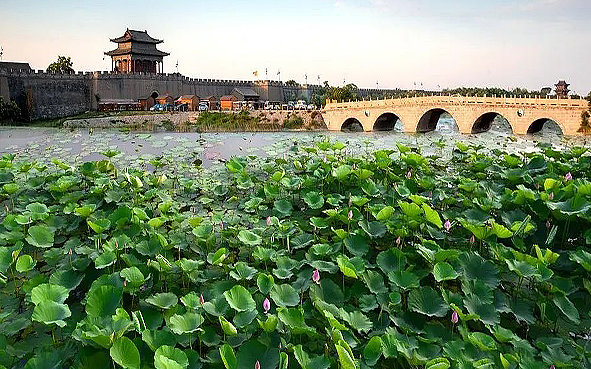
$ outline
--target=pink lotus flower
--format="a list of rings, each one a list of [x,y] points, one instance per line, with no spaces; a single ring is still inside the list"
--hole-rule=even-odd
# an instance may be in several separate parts
[[[451,230],[451,226],[452,226],[450,221],[448,220],[446,220],[444,224],[444,226],[445,230],[449,232],[450,228]]]
[[[348,219],[351,220],[353,218],[353,214],[352,210],[349,210],[348,215]]]
[[[312,279],[315,283],[319,284],[320,278],[320,274],[318,269],[315,269],[312,276]]]
[[[470,243],[473,243],[471,244],[475,243],[476,239],[475,241],[475,236],[473,235],[471,235],[470,239]]]
[[[569,171],[565,176],[564,180],[567,181],[573,180],[572,179],[572,175]]]
[[[271,225],[271,218],[269,215],[266,219],[266,225],[269,226]]]
[[[271,305],[270,307],[270,302],[268,298],[265,298],[264,302],[263,300],[263,308],[266,314],[267,312],[268,314],[268,310],[269,312]]]
[[[412,177],[412,172],[413,171],[409,170],[408,171],[406,174],[406,178],[409,179]]]
[[[546,223],[546,227],[548,230],[551,226],[551,224],[550,220],[547,220]]]
[[[554,193],[552,192],[550,193],[548,198],[550,199],[548,200],[553,200],[554,198]]]
[[[258,359],[255,363],[254,368],[256,369],[260,369],[261,367],[259,360]]]
[[[397,237],[396,241],[395,241],[397,246],[400,246],[401,242],[401,237],[399,237],[401,236]]]
[[[203,294],[200,294],[200,304],[203,305],[205,301],[204,300]]]
[[[555,365],[553,364],[548,368],[551,369],[555,369]]]
[[[451,317],[451,321],[454,325],[458,323],[459,319],[458,313],[454,310]]]

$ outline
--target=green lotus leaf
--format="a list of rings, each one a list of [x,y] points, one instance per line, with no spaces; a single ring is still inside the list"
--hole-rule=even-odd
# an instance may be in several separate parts
[[[31,290],[31,301],[36,305],[37,305],[45,301],[52,301],[56,302],[60,304],[64,303],[68,297],[69,293],[68,289],[60,285],[44,283],[37,286]]]
[[[280,352],[278,348],[274,347],[270,347],[264,344],[260,340],[254,339],[249,340],[249,341],[242,343],[238,349],[236,357],[238,365],[238,369],[250,369],[255,368],[255,362],[259,360],[260,368],[271,368],[273,369],[278,367],[280,358]]]
[[[309,332],[312,330],[305,322],[303,312],[296,308],[278,308],[277,313],[279,320],[293,330],[294,330],[294,333],[300,333]]]
[[[165,345],[173,346],[176,345],[176,338],[174,334],[167,330],[154,330],[146,329],[142,331],[142,339],[149,347],[152,351],[156,351],[160,346]]]
[[[312,209],[319,209],[323,207],[324,203],[324,197],[320,194],[319,193],[314,191],[311,191],[306,193],[303,197],[304,202]]]
[[[95,266],[97,269],[101,269],[105,268],[114,264],[117,258],[117,256],[115,252],[111,251],[105,251],[99,256],[95,259]]]
[[[198,309],[201,305],[200,298],[195,292],[191,292],[186,295],[180,298],[180,301],[189,309],[194,309],[192,310]]]
[[[183,351],[177,348],[166,345],[163,345],[157,349],[154,355],[154,365],[156,369],[183,369],[189,366],[189,362],[187,356]]]
[[[225,344],[219,347],[219,349],[220,355],[222,359],[222,361],[225,367],[225,369],[236,369],[238,368],[237,361],[236,357],[232,348],[229,344]]]
[[[360,227],[372,238],[379,238],[384,236],[387,230],[385,226],[385,225],[380,222],[376,221],[369,222],[365,220],[363,220],[359,222]]]
[[[344,181],[352,171],[352,170],[351,166],[344,164],[338,167],[333,169],[332,174],[335,177],[340,181]]]
[[[496,288],[500,281],[498,275],[499,271],[493,263],[484,259],[476,254],[463,254],[458,259],[460,263],[463,273],[462,277],[466,280],[479,280],[493,288]]]
[[[378,336],[373,336],[366,345],[363,350],[363,356],[366,363],[370,366],[374,366],[378,361],[382,355],[382,339]]]
[[[571,260],[581,265],[586,271],[591,272],[591,253],[588,252],[582,249],[580,249],[575,252],[570,254],[570,260]]]
[[[259,325],[265,332],[270,333],[276,330],[278,320],[276,316],[274,315],[269,314],[264,322],[259,319],[257,319]]]
[[[478,348],[484,351],[491,351],[497,349],[497,345],[495,340],[490,336],[486,334],[479,332],[473,332],[468,335],[468,340]]]
[[[425,369],[449,369],[451,365],[448,359],[446,358],[434,358],[436,359],[429,360],[425,365]]]
[[[54,232],[47,226],[36,225],[30,227],[28,231],[29,236],[26,239],[28,243],[34,246],[44,248],[48,248],[53,246],[54,240]]]
[[[263,273],[260,273],[257,277],[257,286],[259,290],[263,295],[267,295],[273,286],[274,284],[274,279],[272,275],[268,275]]]
[[[94,317],[104,317],[113,315],[118,307],[122,297],[122,289],[109,285],[102,285],[90,291],[87,296],[86,309],[87,314]]]
[[[201,314],[191,313],[189,312],[182,315],[176,314],[170,317],[168,325],[173,332],[178,335],[190,333],[197,331],[201,325],[205,321]]]
[[[229,306],[224,296],[220,296],[209,301],[206,301],[203,305],[204,310],[209,314],[215,316],[219,316],[225,314]]]
[[[32,213],[31,216],[33,220],[43,220],[47,218],[49,211],[48,207],[44,204],[38,203],[40,202],[34,202],[36,203],[31,203],[26,206],[26,209]]]
[[[359,332],[368,332],[372,329],[373,325],[369,318],[361,312],[356,310],[351,312],[347,312],[341,309],[341,316],[351,327]]]
[[[357,275],[355,265],[352,263],[350,261],[345,255],[338,255],[337,258],[337,263],[339,267],[339,268],[344,275],[353,278],[357,278]]]
[[[565,296],[561,294],[555,294],[553,300],[554,304],[575,324],[580,324],[580,317],[579,312],[573,303]]]
[[[230,307],[239,312],[244,311],[252,310],[256,308],[256,304],[248,290],[242,286],[236,285],[227,291],[223,294]]]
[[[390,281],[400,288],[404,290],[408,290],[410,289],[419,287],[419,277],[415,274],[409,271],[403,271],[391,272],[388,273],[388,277]]]
[[[15,268],[18,272],[23,273],[27,272],[31,270],[35,267],[36,263],[30,255],[21,255],[17,260],[15,267]]]
[[[452,280],[456,279],[459,275],[455,270],[449,263],[445,262],[439,262],[434,265],[432,273],[436,281],[439,282],[447,280]]]
[[[274,203],[274,210],[281,214],[283,217],[291,215],[293,210],[293,206],[291,202],[289,200],[283,199],[281,200],[276,200]]]
[[[161,309],[170,309],[178,304],[178,297],[173,293],[168,292],[166,293],[158,293],[145,299],[146,302]]]
[[[360,235],[348,235],[343,241],[343,242],[347,249],[354,255],[358,256],[362,256],[366,254],[369,250],[369,246],[366,238]]]
[[[140,355],[139,351],[133,341],[128,338],[124,336],[117,339],[113,344],[110,349],[110,355],[114,362],[115,362],[124,368],[135,369],[140,369]]]
[[[444,317],[450,309],[444,302],[440,294],[432,288],[427,286],[428,287],[423,287],[410,291],[408,298],[408,302],[409,310],[429,316]]]
[[[424,213],[424,210],[416,204],[414,203],[408,203],[404,201],[399,201],[398,204],[401,208],[402,212],[407,216],[411,218],[415,218],[418,217]]]
[[[391,206],[384,206],[375,216],[376,220],[381,221],[389,219],[394,213],[395,209]]]
[[[82,281],[85,275],[70,269],[67,270],[60,270],[55,272],[50,276],[49,283],[51,284],[60,285],[66,288],[70,291],[76,289]]]
[[[345,369],[356,369],[357,367],[355,363],[354,359],[349,352],[349,351],[339,344],[335,344],[335,348],[336,348],[339,360],[340,366],[340,368]]]
[[[280,183],[284,186],[291,190],[293,190],[297,188],[301,185],[303,181],[300,177],[295,176],[293,177],[285,177],[281,179]]]
[[[294,355],[302,369],[328,369],[330,366],[330,362],[326,356],[322,355],[317,356],[311,359],[307,352],[305,352],[301,344],[294,347]]]
[[[87,223],[90,228],[95,232],[100,234],[104,232],[110,228],[111,224],[111,222],[107,219],[103,218],[101,219],[97,219],[93,220],[87,219]]]
[[[423,208],[427,221],[428,221],[434,225],[439,228],[442,228],[443,224],[441,219],[437,211],[433,210],[428,204],[424,203],[423,202],[422,207]]]
[[[591,209],[591,203],[584,196],[576,195],[563,202],[549,202],[548,206],[551,210],[555,210],[562,214],[562,215],[569,216],[580,214],[584,214]]]
[[[329,221],[328,219],[319,217],[311,217],[310,220],[310,224],[318,229],[325,229],[329,227],[330,226]]]
[[[148,221],[148,225],[152,227],[153,228],[158,228],[165,224],[167,220],[165,217],[157,217],[153,218]]]
[[[230,336],[234,336],[237,334],[237,330],[235,326],[231,323],[226,320],[223,316],[219,316],[218,318],[223,331],[226,335]]]
[[[64,304],[49,300],[44,300],[37,304],[34,309],[31,319],[34,321],[40,322],[47,325],[55,324],[61,327],[67,326],[64,320],[72,315],[68,306]]]
[[[271,287],[270,294],[271,299],[275,302],[276,305],[282,307],[295,306],[299,304],[300,300],[299,296],[296,290],[292,286],[287,284],[283,284],[279,285],[276,284]]]
[[[135,288],[140,286],[144,283],[145,279],[144,275],[142,273],[138,268],[134,266],[134,267],[125,268],[120,271],[120,276],[126,280],[128,288],[129,287]]]
[[[370,292],[376,294],[380,294],[388,292],[388,291],[384,284],[384,280],[381,274],[377,272],[371,270],[367,270],[366,272],[362,274],[362,278]]]
[[[215,265],[221,265],[222,263],[226,258],[228,256],[226,248],[220,248],[214,253],[209,253],[207,256],[207,260],[210,264]]]
[[[261,244],[262,240],[260,236],[250,231],[246,230],[241,230],[238,235],[238,239],[244,243],[248,245],[253,246],[259,245]]]
[[[259,312],[256,309],[237,313],[236,314],[233,319],[233,321],[234,325],[238,328],[242,328],[247,326],[254,321],[254,319],[258,316]]]
[[[404,268],[406,264],[406,257],[402,251],[398,249],[394,248],[390,248],[389,250],[383,251],[378,254],[376,261],[381,270],[386,274],[393,271],[398,271]]]

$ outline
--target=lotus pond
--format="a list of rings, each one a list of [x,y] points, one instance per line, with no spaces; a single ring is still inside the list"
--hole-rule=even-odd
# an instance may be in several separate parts
[[[268,133],[264,134],[194,134],[97,132],[36,129],[23,132],[13,128],[0,131],[0,364],[0,368],[261,368],[266,369],[445,368],[591,368],[591,281],[591,157],[585,142],[543,137],[541,141],[488,134],[471,137],[448,135]]]

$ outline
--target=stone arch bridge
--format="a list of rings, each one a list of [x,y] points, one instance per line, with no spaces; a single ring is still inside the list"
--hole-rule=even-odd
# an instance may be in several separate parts
[[[541,130],[546,121],[555,121],[565,135],[580,135],[581,115],[588,107],[586,99],[563,99],[500,97],[471,97],[434,95],[416,97],[344,102],[328,101],[322,113],[325,122],[329,130],[340,130],[354,124],[360,124],[364,131],[385,130],[393,129],[396,122],[400,120],[404,126],[404,131],[408,133],[434,131],[441,114],[448,113],[454,119],[461,133],[467,134],[484,132],[490,130],[493,120],[499,115],[505,118],[510,124],[514,134],[534,133]]]

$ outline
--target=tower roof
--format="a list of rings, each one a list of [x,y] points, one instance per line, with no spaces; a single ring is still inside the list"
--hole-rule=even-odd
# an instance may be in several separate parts
[[[155,39],[148,35],[147,31],[143,31],[133,30],[127,29],[123,36],[114,39],[110,39],[111,42],[119,43],[131,41],[154,44],[158,44],[163,42],[163,40]]]
[[[118,48],[104,53],[105,55],[114,56],[132,54],[142,55],[159,56],[167,56],[171,54],[155,49],[151,50],[147,50],[142,48],[138,48],[133,46],[129,48]]]

